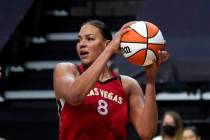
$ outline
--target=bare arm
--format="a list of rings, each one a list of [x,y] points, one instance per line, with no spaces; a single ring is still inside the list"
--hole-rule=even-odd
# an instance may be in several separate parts
[[[77,105],[81,103],[86,95],[87,95],[98,79],[99,76],[102,71],[106,65],[110,57],[115,53],[119,51],[119,47],[121,35],[131,29],[126,28],[131,24],[133,24],[133,22],[129,22],[129,23],[123,25],[122,27],[117,33],[114,39],[107,45],[105,49],[97,58],[85,72],[80,75],[79,75],[77,70],[76,70],[75,66],[72,66],[72,64],[58,64],[55,69],[54,74],[54,86],[56,97],[57,99],[62,98],[70,104],[75,105]]]
[[[108,50],[104,51],[86,71],[80,75],[76,68],[73,64],[69,63],[61,63],[57,65],[54,71],[54,88],[56,96],[57,99],[61,98],[65,99],[65,101],[73,105],[76,105],[81,103],[83,99],[88,93],[94,85],[98,78],[103,68],[106,64],[112,54],[112,52]]]
[[[140,86],[137,81],[133,79],[129,80],[127,80],[127,87],[129,95],[130,113],[130,119],[140,137],[145,140],[149,140],[153,137],[156,132],[157,126],[158,114],[156,100],[155,79],[156,74],[158,70],[160,64],[167,60],[169,57],[169,53],[166,51],[160,51],[159,54],[159,61],[150,66],[146,67],[145,66],[146,85],[145,90],[145,94],[143,94],[143,92]]]
[[[138,134],[142,139],[147,140],[151,139],[154,134],[155,134],[157,126],[157,108],[155,96],[155,87],[153,83],[148,83],[146,86],[145,93],[145,97],[142,90],[142,89],[136,80],[129,77],[123,77],[127,93],[128,91],[129,96],[129,100],[130,110],[129,115],[131,123],[132,123],[136,130]]]

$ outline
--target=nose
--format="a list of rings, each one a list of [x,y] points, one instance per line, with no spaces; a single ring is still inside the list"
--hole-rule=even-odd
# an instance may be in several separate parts
[[[80,49],[86,47],[86,45],[87,45],[85,40],[83,39],[79,41],[78,44],[78,45]]]

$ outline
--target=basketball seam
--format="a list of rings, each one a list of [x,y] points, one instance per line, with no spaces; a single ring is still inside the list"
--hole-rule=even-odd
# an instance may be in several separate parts
[[[134,43],[138,44],[143,43],[141,44],[146,44],[148,42],[129,42],[121,41],[121,43]]]
[[[149,38],[152,38],[156,36],[160,30],[158,29],[156,33],[152,36]]]
[[[146,48],[146,53],[144,58],[143,65],[144,65],[147,55],[148,47],[148,28],[146,23],[145,22],[146,28],[147,37]]]
[[[130,56],[126,54],[127,55],[123,55],[128,59],[129,62],[142,66],[145,66],[149,64],[150,64],[150,60],[154,61],[158,61],[158,59],[159,53],[155,53],[160,49],[165,49],[165,42],[164,41],[160,41],[163,40],[157,35],[160,35],[161,37],[162,34],[159,28],[155,29],[156,30],[151,29],[152,32],[150,34],[150,24],[146,24],[148,23],[144,21],[144,25],[142,27],[144,26],[144,32],[143,32],[140,30],[138,30],[142,28],[134,28],[128,27],[130,28],[134,31],[132,31],[132,34],[135,34],[131,36],[132,37],[128,36],[129,39],[122,41],[121,42],[123,46],[127,44],[129,46],[127,47],[132,47],[132,45],[134,45],[134,48],[131,52]],[[141,37],[141,40],[139,41],[136,39],[137,40],[132,39],[136,37],[139,37],[137,36]],[[140,48],[138,48],[139,46],[133,44],[138,44],[140,45]],[[155,60],[151,60],[154,59],[155,56]],[[150,58],[151,55],[152,58]],[[162,46],[163,44],[164,46]],[[148,53],[148,57],[147,55]],[[150,35],[152,36],[149,36]],[[138,50],[139,49],[141,50]],[[147,60],[149,61],[146,61]]]
[[[141,49],[137,51],[133,54],[130,56],[125,58],[129,58],[133,56],[139,52],[139,51],[146,50],[146,47],[145,49]]]
[[[152,38],[157,35],[158,33],[161,30],[157,27],[157,32],[153,36],[149,37]],[[147,25],[147,23],[149,24],[153,24],[149,22],[146,22],[146,25]],[[147,26],[146,26],[147,27]]]
[[[153,43],[149,43],[147,44],[156,45],[164,45],[164,42],[163,44]]]
[[[156,62],[158,59],[158,57],[156,53],[154,53],[156,52],[151,49],[149,47],[148,50],[152,51],[157,59]]]
[[[131,28],[132,30],[142,37],[147,39],[147,37],[145,37],[140,34],[133,28]]]

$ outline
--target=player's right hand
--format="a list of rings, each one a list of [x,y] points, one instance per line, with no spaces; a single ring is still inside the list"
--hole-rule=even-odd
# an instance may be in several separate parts
[[[137,21],[132,21],[130,22],[129,22],[123,25],[120,29],[115,35],[111,42],[108,44],[110,45],[108,45],[113,52],[114,53],[116,53],[120,51],[119,46],[120,48],[120,43],[122,35],[131,30],[131,28],[128,28],[128,27],[136,22]]]

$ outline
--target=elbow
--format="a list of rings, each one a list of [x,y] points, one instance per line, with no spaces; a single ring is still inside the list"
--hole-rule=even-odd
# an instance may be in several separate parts
[[[140,137],[144,140],[150,140],[155,136],[156,132],[157,129],[155,128],[150,129],[144,128],[144,130],[139,132]]]
[[[156,134],[151,133],[145,134],[147,133],[141,135],[142,140],[151,140],[154,136]]]
[[[152,139],[154,135],[149,135],[151,134],[147,135],[149,134],[143,134],[142,136],[141,134],[141,139],[144,140],[151,140]]]
[[[83,91],[81,94],[81,92],[76,90],[72,88],[68,90],[70,91],[68,93],[67,91],[64,95],[64,98],[68,104],[72,105],[73,106],[79,105],[83,102],[85,97],[86,97],[86,93],[85,95],[86,92]]]
[[[81,104],[83,102],[79,100],[74,100],[69,103],[69,104],[73,106],[76,106]]]
[[[74,106],[79,105],[83,102],[83,98],[78,96],[69,96],[67,97],[66,98],[66,102],[71,105]]]

